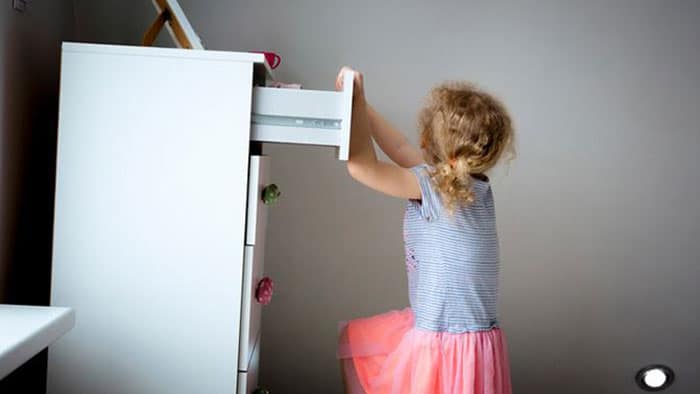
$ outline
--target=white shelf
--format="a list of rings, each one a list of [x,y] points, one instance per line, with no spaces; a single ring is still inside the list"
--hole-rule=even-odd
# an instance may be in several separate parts
[[[75,323],[75,314],[72,309],[61,307],[45,307],[10,305],[0,305],[0,380],[6,376],[58,339],[73,327]]]

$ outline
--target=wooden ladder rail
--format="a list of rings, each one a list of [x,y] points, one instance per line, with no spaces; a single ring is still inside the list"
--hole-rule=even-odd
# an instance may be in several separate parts
[[[165,24],[168,22],[180,47],[190,49],[194,47],[188,38],[182,26],[168,4],[166,0],[153,0],[161,11],[145,33],[142,40],[142,45],[147,46],[152,46]]]

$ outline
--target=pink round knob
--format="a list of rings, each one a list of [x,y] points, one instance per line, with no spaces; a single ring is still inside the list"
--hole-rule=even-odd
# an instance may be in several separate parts
[[[266,305],[270,303],[272,298],[274,285],[272,279],[268,277],[264,277],[258,282],[255,293],[255,297],[257,302],[263,305]]]

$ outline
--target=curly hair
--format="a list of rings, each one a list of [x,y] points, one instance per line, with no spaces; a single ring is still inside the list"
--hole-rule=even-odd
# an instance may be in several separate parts
[[[459,82],[451,81],[436,86],[429,93],[426,104],[419,114],[418,124],[421,136],[421,146],[426,163],[432,167],[431,178],[441,195],[443,203],[451,213],[458,204],[471,204],[474,200],[474,195],[471,189],[473,175],[480,175],[495,166],[505,151],[509,151],[514,158],[514,132],[511,119],[503,104],[497,99],[468,82]]]

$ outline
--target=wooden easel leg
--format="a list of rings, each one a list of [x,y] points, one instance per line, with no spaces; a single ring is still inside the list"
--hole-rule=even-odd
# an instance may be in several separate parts
[[[170,14],[168,10],[164,9],[157,17],[155,21],[151,25],[144,35],[142,42],[142,45],[147,46],[151,46],[154,42],[165,24],[170,18]]]

